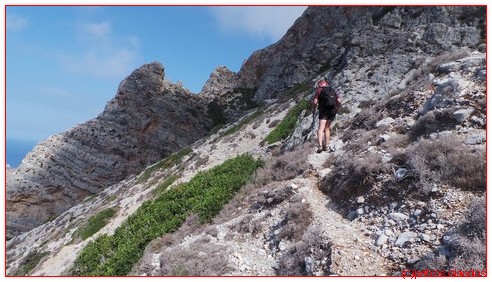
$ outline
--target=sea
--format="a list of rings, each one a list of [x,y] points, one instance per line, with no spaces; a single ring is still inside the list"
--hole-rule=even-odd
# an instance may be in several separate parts
[[[39,141],[17,140],[19,139],[6,138],[6,164],[11,168],[15,168],[19,166],[21,162],[24,158],[34,147]]]

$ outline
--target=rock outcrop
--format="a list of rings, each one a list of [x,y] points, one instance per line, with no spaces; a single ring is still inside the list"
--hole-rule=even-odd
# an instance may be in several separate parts
[[[205,84],[202,88],[200,95],[211,97],[209,96],[223,95],[226,93],[234,91],[238,86],[238,75],[230,70],[225,66],[219,66],[214,70]]]
[[[254,100],[261,103],[267,99],[274,98],[286,89],[302,84],[321,75],[335,77],[334,82],[336,86],[349,86],[349,95],[358,94],[354,89],[365,89],[361,94],[374,93],[385,93],[396,86],[406,87],[402,80],[427,59],[443,52],[463,48],[485,50],[485,7],[457,7],[447,6],[425,7],[390,7],[346,7],[309,7],[280,41],[268,47],[253,53],[243,64],[238,74],[243,88],[256,89]]]
[[[28,230],[56,216],[76,204],[81,202],[85,197],[96,194],[104,188],[140,171],[145,167],[160,160],[170,154],[206,135],[212,127],[211,121],[208,117],[208,110],[201,97],[188,94],[186,90],[164,80],[164,69],[160,63],[150,63],[139,68],[121,82],[114,99],[108,102],[105,109],[98,117],[39,143],[7,180],[7,239]]]

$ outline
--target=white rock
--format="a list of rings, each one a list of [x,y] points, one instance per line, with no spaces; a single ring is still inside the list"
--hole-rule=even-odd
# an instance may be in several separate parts
[[[377,239],[375,243],[376,246],[380,246],[387,243],[388,239],[388,238],[385,234],[381,234]]]
[[[416,238],[417,240],[418,234],[412,231],[408,231],[399,235],[398,238],[395,243],[395,246],[401,247],[402,246],[407,242],[414,242]]]
[[[387,216],[391,219],[397,222],[399,222],[407,220],[409,217],[406,215],[402,213],[400,213],[394,212],[396,213],[391,213]]]
[[[453,117],[459,122],[461,123],[465,121],[474,111],[474,109],[470,109],[472,108],[468,109],[462,109],[458,110],[453,113]]]
[[[388,117],[384,119],[379,121],[376,123],[376,127],[384,126],[385,125],[389,125],[395,122],[394,118]]]
[[[357,204],[363,204],[365,201],[364,197],[362,196],[358,196],[356,200]]]

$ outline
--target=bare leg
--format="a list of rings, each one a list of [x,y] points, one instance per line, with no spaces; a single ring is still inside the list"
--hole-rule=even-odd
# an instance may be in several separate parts
[[[318,137],[318,144],[320,148],[324,143],[323,140],[324,138],[327,120],[323,119],[321,119],[319,120]]]
[[[330,126],[332,121],[330,120],[328,120],[327,122],[326,120],[324,132],[325,138],[324,146],[327,147],[329,146],[330,134]]]

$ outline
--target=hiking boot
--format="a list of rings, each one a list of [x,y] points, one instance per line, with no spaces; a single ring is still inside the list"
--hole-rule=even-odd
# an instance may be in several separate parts
[[[322,146],[318,146],[318,148],[316,152],[317,153],[321,153],[323,151],[323,147]]]
[[[327,151],[327,147],[325,145],[323,146],[322,147],[322,151]]]

